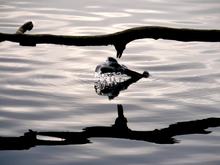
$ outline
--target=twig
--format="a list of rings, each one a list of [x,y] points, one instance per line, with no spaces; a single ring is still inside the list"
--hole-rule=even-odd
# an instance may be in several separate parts
[[[33,26],[33,24],[30,20],[29,22],[27,22],[20,27],[18,29],[16,32],[16,34],[24,34],[28,29],[28,31],[32,30]]]
[[[20,43],[20,45],[27,46],[36,46],[36,44],[57,44],[64,45],[87,46],[101,46],[114,45],[117,52],[117,57],[120,58],[125,48],[128,43],[134,40],[148,38],[173,40],[187,42],[193,41],[208,42],[220,42],[220,30],[215,30],[193,29],[181,29],[165,27],[155,26],[147,26],[132,28],[118,32],[110,34],[105,35],[87,36],[74,36],[62,35],[40,34],[23,34],[27,30],[31,30],[33,27],[33,23],[29,22],[20,27],[15,34],[0,33],[0,42],[4,41],[8,41]]]

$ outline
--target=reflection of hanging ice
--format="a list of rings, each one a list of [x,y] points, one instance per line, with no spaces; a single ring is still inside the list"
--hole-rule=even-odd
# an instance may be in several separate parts
[[[102,95],[106,95],[110,97],[111,98],[114,94],[112,93],[112,89],[119,84],[126,81],[127,80],[131,78],[125,74],[121,74],[120,72],[114,73],[105,73],[101,74],[96,72],[95,75],[95,89],[97,93],[97,94]]]
[[[123,74],[119,72],[104,73],[102,74],[96,72],[95,74],[95,78],[97,82],[98,81],[102,82],[107,85],[112,85],[110,84],[116,85],[114,84],[119,83],[127,80],[131,78],[132,77],[125,75],[127,74]]]
[[[95,82],[94,86],[95,90],[98,95],[104,95],[109,97],[109,99],[113,99],[119,95],[120,91],[127,89],[130,84],[135,83],[135,82],[144,77],[146,78],[149,77],[149,72],[145,71],[141,74],[137,72],[133,71],[129,69],[125,66],[118,63],[117,60],[111,57],[108,57],[106,61],[103,63],[97,66],[95,70]]]

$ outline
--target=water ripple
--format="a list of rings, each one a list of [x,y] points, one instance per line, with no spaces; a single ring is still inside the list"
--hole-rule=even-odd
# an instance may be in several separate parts
[[[166,127],[173,123],[219,116],[219,85],[220,79],[219,64],[220,60],[219,43],[213,43],[191,42],[187,43],[172,41],[145,39],[129,43],[122,57],[119,62],[139,72],[149,71],[151,77],[139,81],[120,93],[118,97],[109,102],[108,98],[96,95],[94,87],[94,72],[96,65],[102,62],[109,56],[115,57],[115,51],[113,46],[99,47],[73,47],[53,45],[38,45],[34,47],[22,47],[14,43],[4,42],[0,43],[0,125],[1,136],[9,136],[13,135],[20,136],[29,129],[47,131],[67,131],[80,130],[85,127],[98,125],[107,126],[112,125],[117,115],[116,104],[124,104],[124,114],[128,120],[130,128],[138,130],[151,130]],[[139,26],[153,25],[186,28],[202,28],[215,29],[220,27],[219,2],[215,0],[206,1],[202,0],[199,2],[195,0],[171,1],[160,0],[156,1],[128,1],[124,0],[118,1],[94,1],[82,0],[78,2],[66,0],[61,1],[41,0],[37,1],[29,0],[18,1],[14,0],[2,0],[0,7],[0,32],[15,33],[16,29],[23,23],[30,20],[34,22],[34,29],[30,33],[44,33],[74,35],[87,35],[106,34],[132,27]],[[71,146],[38,147],[27,151],[1,152],[0,161],[2,165],[11,164],[120,164],[156,164],[160,165],[171,164],[218,164],[220,151],[218,144],[220,133],[219,128],[213,128],[213,133],[206,135],[191,135],[179,136],[180,143],[175,145],[155,145],[150,143],[115,139],[93,138],[93,143],[82,146],[75,145]]]

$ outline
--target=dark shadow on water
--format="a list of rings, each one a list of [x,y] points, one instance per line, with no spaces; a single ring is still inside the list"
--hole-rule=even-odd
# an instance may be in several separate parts
[[[142,141],[150,142],[160,144],[173,144],[179,142],[173,136],[192,134],[208,134],[212,131],[205,131],[210,127],[220,127],[220,118],[210,118],[199,120],[180,122],[173,124],[166,128],[151,130],[153,131],[138,131],[129,129],[127,125],[127,120],[123,113],[123,109],[122,105],[118,105],[118,116],[115,121],[115,123],[111,126],[100,126],[88,127],[84,128],[81,132],[39,132],[30,130],[22,136],[16,137],[0,137],[0,150],[22,150],[29,149],[36,146],[44,146],[67,145],[74,145],[78,144],[79,145],[84,144],[91,143],[89,138],[115,138],[135,140]],[[37,135],[53,137],[60,138],[60,140],[48,140],[38,139]]]

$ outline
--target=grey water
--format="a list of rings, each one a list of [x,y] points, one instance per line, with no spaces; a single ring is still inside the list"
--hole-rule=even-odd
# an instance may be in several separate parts
[[[127,119],[127,124],[130,129],[137,131],[149,131],[166,128],[173,124],[186,121],[194,121],[211,118],[220,118],[220,43],[187,42],[189,43],[164,40],[143,39],[134,41],[128,44],[126,49],[118,62],[125,65],[130,69],[142,73],[147,70],[151,77],[141,79],[129,86],[126,90],[121,90],[117,97],[111,100],[106,96],[97,94],[94,87],[96,66],[106,60],[107,57],[117,57],[113,46],[89,47],[64,46],[45,44],[34,47],[22,47],[15,43],[7,42],[0,43],[0,137],[20,137],[29,129],[41,132],[52,131],[61,132],[65,131],[72,132],[80,132],[83,128],[97,126],[112,126],[117,118],[117,104],[123,105],[124,115]],[[152,25],[185,28],[220,29],[220,2],[216,0],[183,0],[179,1],[163,0],[142,0],[130,1],[122,0],[118,1],[112,0],[101,1],[97,0],[92,1],[86,0],[75,1],[65,0],[61,1],[55,0],[0,0],[0,32],[14,33],[20,25],[27,21],[33,21],[34,27],[30,33],[36,34],[41,33],[73,35],[94,35],[111,33],[133,27]],[[168,165],[217,165],[220,161],[220,127],[207,127],[208,134],[197,133],[174,136],[179,142],[174,144],[161,144],[144,141],[105,137],[93,137],[89,139],[91,143],[83,144],[61,145],[49,146],[45,145],[32,147],[25,150],[0,150],[0,165],[17,164],[60,164],[64,165],[77,164],[135,164],[140,165],[145,164]]]

